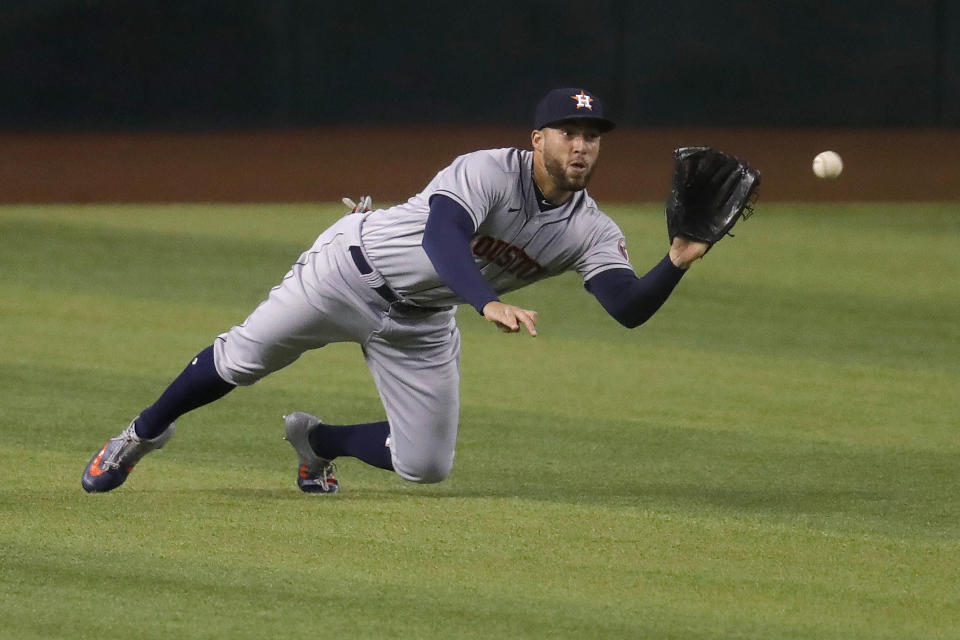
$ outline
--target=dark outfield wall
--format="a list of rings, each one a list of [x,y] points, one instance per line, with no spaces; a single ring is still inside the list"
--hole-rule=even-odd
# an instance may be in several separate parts
[[[5,0],[0,7],[0,129],[50,129],[286,127],[323,124],[432,123],[527,125],[533,99],[550,86],[584,84],[607,98],[611,112],[625,125],[906,126],[960,126],[960,0],[739,1],[633,2],[625,0],[564,1],[384,2],[353,0]]]

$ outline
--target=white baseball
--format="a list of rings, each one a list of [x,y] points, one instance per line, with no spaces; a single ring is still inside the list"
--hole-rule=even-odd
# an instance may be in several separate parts
[[[823,151],[814,158],[812,167],[815,175],[820,178],[827,179],[835,179],[840,175],[843,169],[843,161],[839,154],[834,151]]]

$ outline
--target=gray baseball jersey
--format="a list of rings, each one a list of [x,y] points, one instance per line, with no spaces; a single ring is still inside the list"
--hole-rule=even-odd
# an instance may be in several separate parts
[[[299,259],[271,294],[244,322],[218,337],[214,347],[214,361],[221,378],[236,385],[250,384],[296,360],[303,352],[335,342],[352,341],[361,345],[389,420],[392,462],[398,474],[411,481],[434,482],[446,476],[452,467],[459,415],[459,367],[460,337],[455,321],[455,308],[441,308],[463,302],[441,281],[421,245],[432,194],[442,194],[463,205],[476,225],[472,245],[475,262],[497,293],[505,293],[567,270],[576,270],[585,280],[607,269],[630,267],[621,231],[583,190],[561,206],[541,211],[532,179],[532,152],[513,149],[477,151],[458,158],[431,181],[424,191],[403,204],[363,214],[349,214],[327,229]],[[434,308],[421,311],[407,303]]]
[[[393,207],[368,213],[363,221],[362,238],[366,252],[372,263],[400,296],[413,302],[432,306],[463,304],[461,300],[441,281],[421,245],[431,196],[442,193],[467,209],[476,230],[472,244],[475,262],[499,295],[569,270],[576,270],[585,280],[609,268],[633,269],[628,260],[623,233],[612,220],[599,210],[593,199],[584,191],[578,192],[564,205],[541,212],[532,178],[532,152],[507,148],[474,152],[459,157],[432,180],[423,191],[404,203]]]

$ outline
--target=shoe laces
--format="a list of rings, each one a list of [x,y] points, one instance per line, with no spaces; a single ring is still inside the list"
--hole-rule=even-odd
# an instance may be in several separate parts
[[[327,462],[321,469],[317,477],[317,478],[325,488],[331,484],[338,484],[338,481],[336,477],[337,469],[333,462]]]
[[[119,435],[111,440],[106,449],[107,456],[104,456],[101,460],[101,466],[105,469],[113,470],[121,467],[121,458],[124,453],[132,448],[137,446],[141,441],[135,434],[132,429],[128,427]]]

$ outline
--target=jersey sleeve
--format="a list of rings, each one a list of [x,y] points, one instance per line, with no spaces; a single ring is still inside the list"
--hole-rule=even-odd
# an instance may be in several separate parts
[[[469,215],[475,229],[479,227],[490,211],[499,205],[506,197],[509,187],[515,181],[505,167],[494,155],[487,151],[478,151],[459,157],[450,165],[439,173],[431,185],[430,193],[426,194],[428,199],[433,195],[444,195],[463,207]]]
[[[635,272],[627,253],[625,236],[618,226],[609,218],[603,214],[599,214],[599,218],[592,220],[582,252],[574,264],[574,268],[581,276],[585,282],[599,273],[612,269],[628,269]]]
[[[471,240],[474,230],[470,228],[471,223],[467,211],[443,194],[434,194],[430,201],[430,212],[423,235],[423,248],[440,277],[449,288],[472,306],[482,315],[486,304],[500,299],[485,279],[473,258],[471,251]]]

